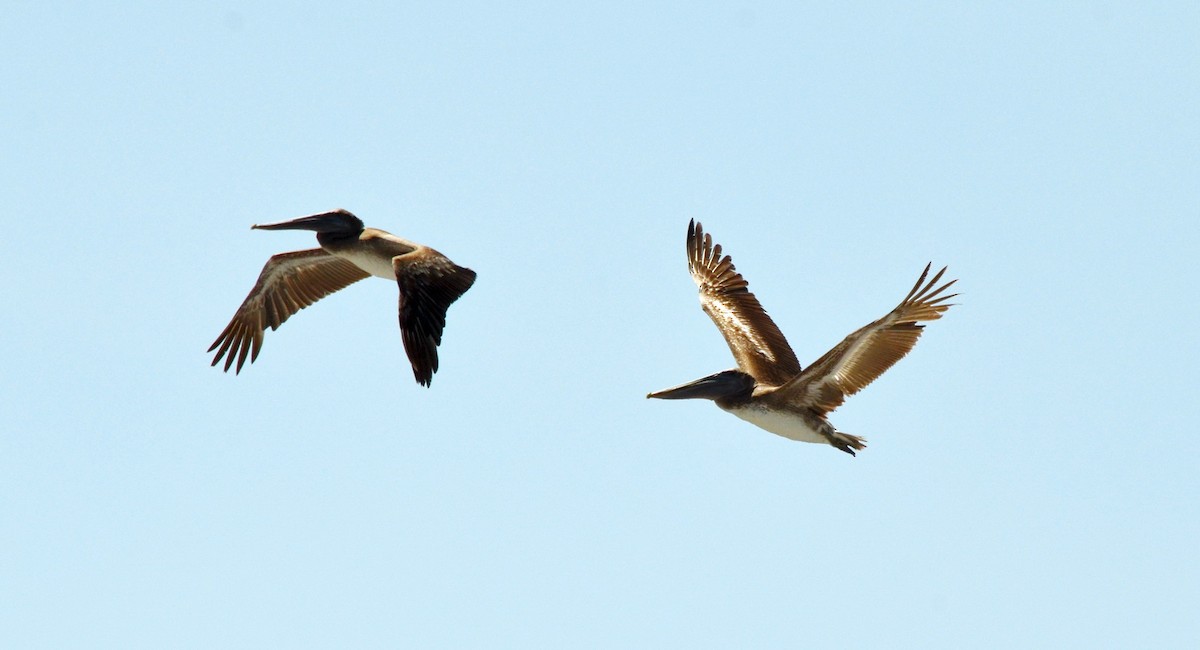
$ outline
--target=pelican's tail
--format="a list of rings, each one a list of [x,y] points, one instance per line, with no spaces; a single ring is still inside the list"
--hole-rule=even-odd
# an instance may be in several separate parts
[[[866,439],[839,431],[835,431],[829,438],[829,444],[840,450],[855,456],[855,451],[865,449],[866,447]]]

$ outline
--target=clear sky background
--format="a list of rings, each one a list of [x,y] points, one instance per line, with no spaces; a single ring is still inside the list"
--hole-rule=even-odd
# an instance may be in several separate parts
[[[175,647],[1200,647],[1200,439],[1197,435],[1197,263],[1200,253],[1200,6],[1196,2],[934,3],[900,9],[892,3],[707,4],[573,3],[7,3],[0,21],[0,167],[4,205],[0,484],[0,647]],[[688,219],[698,218],[726,249],[805,364],[899,302],[927,261],[948,265],[962,295],[905,360],[833,414],[834,424],[871,442],[858,457],[773,436],[702,402],[647,401],[645,393],[733,366],[728,349],[698,304],[683,254]],[[259,361],[236,376],[211,368],[206,353],[272,254],[316,245],[311,233],[251,232],[249,225],[345,207],[371,225],[436,247],[480,277],[452,309],[432,389],[415,384],[397,332],[395,284],[372,278],[314,305],[268,336]]]

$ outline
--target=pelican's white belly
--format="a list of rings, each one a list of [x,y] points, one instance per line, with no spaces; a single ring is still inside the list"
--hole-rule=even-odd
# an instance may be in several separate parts
[[[829,444],[828,438],[812,428],[805,420],[796,414],[763,408],[759,406],[753,405],[727,409],[732,414],[765,430],[792,440],[812,443]]]
[[[397,279],[391,258],[385,258],[372,252],[352,249],[345,251],[339,251],[334,254],[353,263],[364,271],[374,276],[394,281]]]

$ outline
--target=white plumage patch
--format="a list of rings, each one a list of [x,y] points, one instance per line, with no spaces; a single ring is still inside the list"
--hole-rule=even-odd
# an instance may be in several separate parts
[[[727,410],[732,414],[765,430],[792,440],[812,443],[829,444],[829,440],[823,435],[809,427],[803,418],[795,414],[773,410],[752,405]]]
[[[351,262],[363,270],[374,276],[395,281],[396,274],[390,258],[384,258],[373,253],[356,249],[345,251],[339,251],[334,254]]]

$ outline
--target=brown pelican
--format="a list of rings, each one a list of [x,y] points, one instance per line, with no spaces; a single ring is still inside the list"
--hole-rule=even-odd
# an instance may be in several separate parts
[[[228,371],[236,359],[236,372],[240,372],[248,354],[252,363],[261,349],[266,326],[275,330],[292,315],[322,298],[372,275],[397,282],[399,287],[399,324],[405,349],[418,384],[428,386],[438,368],[437,347],[441,342],[447,308],[473,285],[476,275],[475,271],[456,265],[436,250],[395,236],[382,230],[366,228],[361,220],[346,210],[339,209],[278,223],[253,225],[254,230],[315,230],[320,248],[278,254],[271,257],[263,268],[255,285],[224,330],[207,351],[217,350],[211,365],[215,366],[224,357],[224,371]]]
[[[739,368],[720,372],[677,387],[651,393],[646,397],[665,399],[712,399],[719,407],[770,432],[793,440],[828,444],[852,455],[865,447],[865,439],[836,430],[826,417],[847,398],[867,386],[913,348],[924,327],[918,322],[937,320],[951,305],[944,303],[958,294],[938,296],[957,280],[935,287],[947,268],[943,268],[926,283],[929,264],[905,299],[889,313],[848,336],[804,371],[784,336],[748,288],[748,283],[736,271],[731,259],[693,219],[688,228],[687,251],[690,274],[698,286],[701,305],[720,330],[732,352]]]

